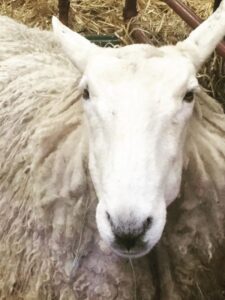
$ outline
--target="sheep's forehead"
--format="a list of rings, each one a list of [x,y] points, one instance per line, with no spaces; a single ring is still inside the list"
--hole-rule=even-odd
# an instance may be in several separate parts
[[[98,56],[91,60],[86,72],[88,81],[97,89],[99,88],[104,91],[104,88],[112,87],[115,89],[129,87],[134,90],[137,87],[144,89],[150,92],[152,89],[164,87],[162,89],[174,90],[174,93],[179,92],[179,90],[188,89],[195,76],[194,68],[190,61],[183,56],[169,55],[155,56],[148,58],[138,55],[119,58],[106,55],[104,56]]]

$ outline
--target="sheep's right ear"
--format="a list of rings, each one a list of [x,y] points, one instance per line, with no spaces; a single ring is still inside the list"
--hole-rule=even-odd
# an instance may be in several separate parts
[[[88,59],[94,54],[96,54],[96,52],[100,51],[100,47],[99,47],[94,44],[93,44],[81,35],[75,32],[74,32],[61,23],[57,18],[53,16],[52,21],[53,31],[56,37],[61,44],[63,49],[70,59],[80,71],[80,72],[84,72],[85,69],[88,62]]]
[[[190,58],[197,70],[201,67],[201,66],[212,53],[216,47],[218,43],[222,40],[225,34],[225,0],[222,0],[219,7],[217,9],[208,19],[203,22],[193,31],[191,33],[187,39],[182,42],[178,42],[178,48],[181,49],[184,54]]]

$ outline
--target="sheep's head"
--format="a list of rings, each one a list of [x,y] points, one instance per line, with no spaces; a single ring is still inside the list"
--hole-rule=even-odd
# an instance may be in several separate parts
[[[145,254],[156,244],[162,234],[166,219],[166,206],[177,197],[180,187],[186,129],[193,110],[194,102],[194,94],[198,86],[196,75],[197,70],[212,51],[222,36],[221,29],[221,24],[212,30],[208,23],[217,20],[223,22],[214,16],[190,35],[188,39],[174,46],[162,47],[158,49],[149,45],[132,45],[117,49],[105,49],[97,47],[78,34],[73,32],[53,18],[53,24],[54,30],[65,51],[83,75],[80,86],[83,91],[83,102],[89,139],[89,164],[90,172],[99,201],[96,214],[97,224],[101,236],[119,255],[137,257]],[[221,15],[220,9],[217,14]]]

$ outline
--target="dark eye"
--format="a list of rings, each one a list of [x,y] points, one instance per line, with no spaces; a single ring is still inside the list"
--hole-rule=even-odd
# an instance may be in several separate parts
[[[194,92],[192,91],[190,91],[185,94],[187,95],[185,95],[183,100],[186,102],[191,103],[194,99]]]
[[[83,99],[85,100],[89,100],[89,92],[87,88],[86,87],[83,91]]]

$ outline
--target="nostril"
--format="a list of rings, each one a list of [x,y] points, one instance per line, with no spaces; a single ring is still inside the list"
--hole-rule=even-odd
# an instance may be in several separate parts
[[[152,217],[148,217],[148,219],[147,217],[143,224],[143,232],[144,232],[148,229],[149,229],[152,224]]]
[[[109,222],[112,227],[114,228],[113,224],[112,219],[109,213],[106,211],[106,215]]]
[[[111,217],[109,213],[106,211],[106,215],[108,220],[111,221]]]
[[[127,249],[128,250],[129,250],[135,247],[137,240],[137,236],[135,236],[131,234],[125,234],[123,235],[115,235],[116,242],[118,245],[123,247]]]

